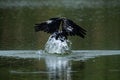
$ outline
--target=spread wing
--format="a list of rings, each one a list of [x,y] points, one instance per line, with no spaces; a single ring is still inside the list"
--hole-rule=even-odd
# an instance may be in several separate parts
[[[84,38],[86,34],[86,30],[81,27],[80,26],[76,24],[72,21],[68,19],[66,19],[65,21],[64,19],[63,29],[62,27],[63,31],[63,34],[68,36],[68,35],[72,36],[76,35],[81,37]]]
[[[51,34],[57,31],[58,31],[60,25],[61,19],[57,18],[53,18],[49,19],[49,20],[39,24],[35,24],[35,30],[36,32],[41,31],[48,32],[46,33],[51,33]]]

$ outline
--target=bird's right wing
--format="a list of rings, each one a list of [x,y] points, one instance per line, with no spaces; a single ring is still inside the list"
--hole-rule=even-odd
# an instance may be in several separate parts
[[[51,34],[57,31],[58,30],[60,25],[61,19],[57,18],[52,18],[48,20],[39,24],[35,24],[35,30],[36,32],[41,31],[43,31]]]

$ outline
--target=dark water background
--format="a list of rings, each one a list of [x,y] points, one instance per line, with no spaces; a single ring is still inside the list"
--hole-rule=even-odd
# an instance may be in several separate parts
[[[120,78],[120,22],[120,0],[0,0],[0,80],[119,80]],[[42,52],[36,51],[39,50],[44,49],[44,46],[47,41],[49,34],[42,32],[35,33],[34,28],[34,24],[47,20],[52,17],[66,17],[72,20],[87,30],[87,35],[85,39],[82,39],[78,37],[68,37],[72,42],[72,44],[73,54],[63,56],[49,55],[41,55]]]
[[[46,42],[49,36],[48,34],[41,32],[35,33],[34,28],[34,24],[37,23],[47,20],[50,18],[55,17],[66,17],[72,20],[87,30],[87,34],[86,39],[82,39],[78,37],[70,37],[70,41],[71,39],[73,43],[72,45],[72,49],[87,49],[85,50],[92,49],[111,49],[120,49],[120,4],[120,0],[71,0],[10,0],[12,1],[6,0],[0,0],[0,49],[4,50],[9,49],[20,49],[24,50],[29,49],[29,50],[34,49],[43,49]]]

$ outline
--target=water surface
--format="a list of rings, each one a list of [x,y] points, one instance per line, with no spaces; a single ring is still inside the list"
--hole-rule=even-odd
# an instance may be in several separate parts
[[[78,50],[74,50],[72,54],[68,55],[56,55],[46,54],[41,50],[37,51],[33,50],[10,50],[6,51],[0,51],[0,76],[1,80],[82,80],[118,80],[120,77],[120,51],[118,50]]]

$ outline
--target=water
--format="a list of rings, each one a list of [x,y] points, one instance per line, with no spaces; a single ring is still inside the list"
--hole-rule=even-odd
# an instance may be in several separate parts
[[[44,54],[42,50],[37,51],[35,50],[9,50],[5,51],[0,51],[0,76],[1,80],[23,80],[80,80],[80,79],[84,80],[88,79],[86,80],[118,80],[120,76],[120,61],[119,63],[120,57],[120,51],[118,50],[76,50],[72,51],[72,54],[66,55],[58,55]]]

